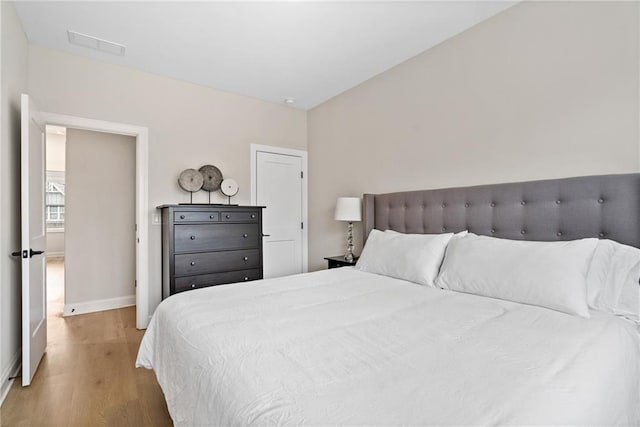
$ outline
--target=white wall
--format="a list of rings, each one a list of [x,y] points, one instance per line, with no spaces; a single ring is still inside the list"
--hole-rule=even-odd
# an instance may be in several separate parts
[[[0,249],[0,400],[4,397],[11,383],[7,380],[20,360],[21,336],[21,291],[20,258],[12,258],[9,254],[20,249],[20,196],[19,192],[20,172],[20,98],[22,93],[27,91],[28,47],[27,41],[12,2],[1,1],[0,6],[1,45],[0,50],[1,63],[0,72]]]
[[[53,171],[65,171],[65,149],[66,135],[47,132],[46,137],[46,170]]]
[[[47,231],[46,242],[46,253],[48,258],[55,257],[65,257],[65,231]]]
[[[225,176],[238,180],[240,191],[233,201],[237,203],[250,203],[249,168],[250,143],[259,143],[303,150],[307,148],[306,112],[271,103],[187,83],[35,46],[29,46],[29,92],[44,111],[149,127],[149,217],[157,205],[168,203],[189,202],[189,195],[177,187],[177,176],[185,168],[197,168],[207,163],[218,166]],[[161,229],[149,221],[150,273],[150,313],[161,300]],[[194,202],[206,202],[207,194],[202,192],[194,196]],[[213,195],[212,202],[227,201],[220,196]]]
[[[308,119],[310,206],[310,269],[324,268],[323,256],[341,254],[344,246],[345,225],[332,219],[336,198],[340,196],[358,196],[362,194],[595,174],[635,172],[639,170],[638,133],[639,122],[638,95],[638,4],[634,2],[523,2],[416,57],[311,110]],[[358,228],[357,241],[361,245],[361,232]]]
[[[136,141],[134,137],[98,132],[68,129],[66,148],[65,245],[65,314],[76,305],[118,298],[135,297],[135,151]]]

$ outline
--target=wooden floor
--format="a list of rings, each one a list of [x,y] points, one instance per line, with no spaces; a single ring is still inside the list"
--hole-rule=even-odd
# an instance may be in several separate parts
[[[48,302],[48,341],[46,353],[30,386],[23,388],[18,377],[0,410],[0,425],[5,426],[166,426],[172,425],[161,390],[152,371],[133,368],[143,331],[135,330],[135,307],[63,318],[61,314],[62,308],[62,293],[57,297],[51,292],[52,298]],[[62,261],[49,263],[48,280],[61,280],[64,274]]]

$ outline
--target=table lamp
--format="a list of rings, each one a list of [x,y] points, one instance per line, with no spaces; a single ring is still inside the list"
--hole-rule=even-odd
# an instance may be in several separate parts
[[[348,221],[347,244],[347,252],[345,256],[345,261],[353,262],[354,258],[353,251],[353,222],[357,221],[361,221],[361,199],[356,197],[340,197],[337,201],[334,219],[341,221]]]

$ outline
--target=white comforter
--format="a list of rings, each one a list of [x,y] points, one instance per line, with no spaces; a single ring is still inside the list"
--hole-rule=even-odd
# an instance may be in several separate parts
[[[559,424],[640,425],[640,336],[636,327],[612,315],[593,313],[591,320],[536,307],[431,288],[347,268],[341,268],[290,277],[202,289],[171,296],[159,306],[142,341],[136,365],[154,369],[175,425],[250,425],[285,424],[416,425]]]

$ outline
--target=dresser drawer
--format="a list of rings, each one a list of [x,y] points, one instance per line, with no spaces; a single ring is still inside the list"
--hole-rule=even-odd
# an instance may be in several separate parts
[[[252,248],[256,248],[261,246],[261,239],[260,226],[256,224],[180,224],[175,226],[174,243],[176,252],[185,252]]]
[[[261,267],[261,254],[259,249],[252,249],[250,250],[241,250],[203,253],[183,254],[175,255],[174,261],[175,269],[175,276],[179,276],[196,275],[228,271],[252,269]]]
[[[221,221],[226,222],[236,222],[253,223],[257,223],[259,219],[258,213],[250,211],[245,211],[233,212],[229,211],[225,212],[224,211],[220,213],[221,217]]]
[[[175,281],[175,292],[180,292],[189,290],[217,285],[249,281],[261,279],[261,269],[251,269],[249,270],[245,270],[219,273],[193,276],[176,278]]]
[[[174,222],[215,222],[219,221],[220,216],[218,211],[213,212],[197,211],[183,211],[179,212],[174,212]]]

